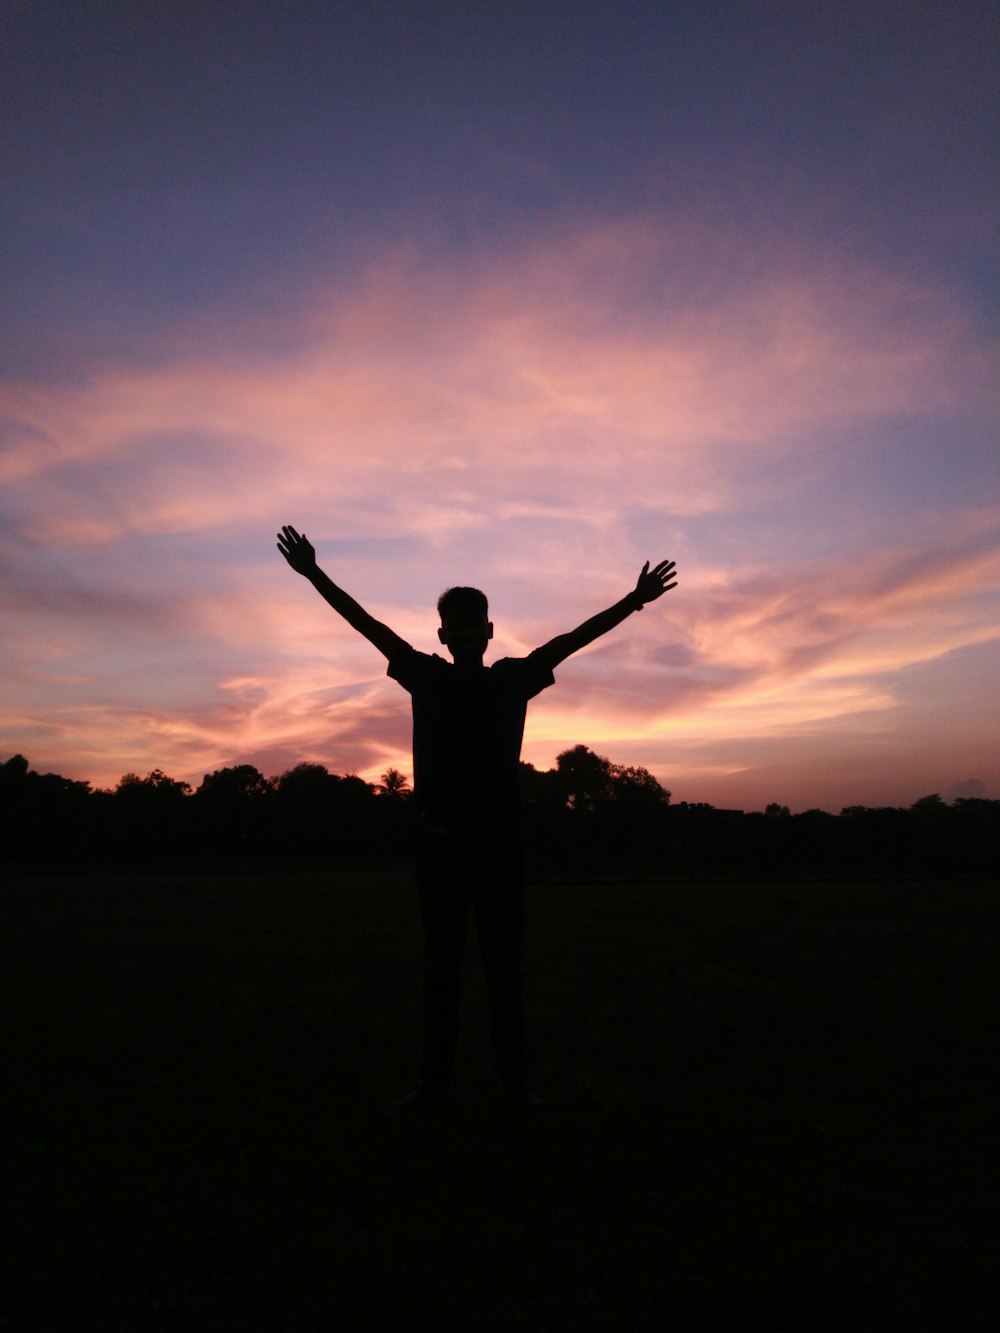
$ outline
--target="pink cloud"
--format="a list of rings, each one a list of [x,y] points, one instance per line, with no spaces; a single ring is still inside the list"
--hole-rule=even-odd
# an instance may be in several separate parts
[[[621,483],[622,458],[678,512],[700,512],[732,501],[724,468],[804,448],[809,431],[846,421],[915,410],[943,412],[983,399],[989,364],[944,292],[919,291],[841,260],[808,263],[776,255],[732,285],[687,291],[670,266],[679,238],[647,226],[625,224],[544,243],[459,275],[404,254],[370,266],[355,285],[304,312],[299,350],[270,361],[256,348],[241,361],[212,326],[205,346],[183,344],[177,359],[146,369],[98,369],[90,383],[59,388],[12,384],[5,393],[9,412],[26,424],[28,439],[6,452],[11,481],[112,457],[123,466],[116,530],[187,531],[261,517],[275,505],[323,499],[350,525],[350,507],[391,471],[401,510],[392,516],[420,527],[421,478],[433,478],[440,518],[423,520],[444,529],[462,520],[461,490],[505,481],[521,496],[556,466],[569,502],[586,508]],[[86,508],[86,476],[81,503],[39,516],[30,530],[47,539],[97,540],[114,534],[116,524]],[[201,436],[219,451],[219,485],[206,496],[194,476],[168,465],[176,434]],[[151,465],[144,443],[159,436],[164,453],[155,488],[142,485]],[[717,241],[683,238],[693,263],[710,267]],[[131,479],[128,460],[143,445],[143,469]],[[239,347],[239,325],[227,337]]]

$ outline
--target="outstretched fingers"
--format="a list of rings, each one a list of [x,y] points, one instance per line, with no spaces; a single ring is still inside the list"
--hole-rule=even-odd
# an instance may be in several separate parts
[[[305,533],[300,534],[290,525],[284,525],[277,535],[277,548],[290,565],[299,572],[303,572],[314,561],[314,554]]]
[[[676,562],[672,560],[662,560],[650,570],[648,560],[644,566],[642,578],[656,588],[655,597],[677,586],[676,573]]]

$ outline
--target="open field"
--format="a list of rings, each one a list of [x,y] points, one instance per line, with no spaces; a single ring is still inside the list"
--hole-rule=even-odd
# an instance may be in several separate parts
[[[443,1121],[412,1126],[385,1119],[381,1109],[413,1084],[417,1035],[418,941],[410,877],[395,873],[13,876],[4,891],[5,1046],[7,1210],[15,1225],[0,1329],[137,1333],[320,1329],[569,1330],[988,1328],[994,1311],[997,967],[995,887],[975,882],[768,883],[744,881],[540,885],[530,891],[527,990],[537,1081],[552,1107],[529,1121],[512,1120],[497,1104],[487,1049],[484,997],[474,947],[470,947],[461,1068],[453,1106]]]

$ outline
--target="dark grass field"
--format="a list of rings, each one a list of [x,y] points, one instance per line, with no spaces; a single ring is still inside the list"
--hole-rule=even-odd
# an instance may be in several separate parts
[[[631,882],[543,885],[531,889],[527,991],[538,1087],[552,1103],[543,1115],[518,1121],[500,1107],[490,1068],[478,958],[470,947],[460,1078],[451,1109],[441,1121],[400,1125],[382,1110],[414,1083],[419,969],[413,891],[406,873],[141,874],[102,876],[11,876],[4,892],[5,1210],[11,1226],[0,1329],[23,1331],[494,1330],[978,1329],[994,1326],[996,1303],[996,895],[993,886],[968,882]]]

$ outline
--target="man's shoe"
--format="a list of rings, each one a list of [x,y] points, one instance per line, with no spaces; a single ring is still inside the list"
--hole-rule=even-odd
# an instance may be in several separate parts
[[[389,1109],[389,1115],[401,1119],[418,1118],[439,1112],[444,1108],[447,1098],[447,1090],[420,1081],[414,1090],[393,1104]]]
[[[505,1107],[519,1114],[534,1114],[547,1109],[547,1102],[528,1083],[505,1087],[504,1096]]]

